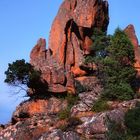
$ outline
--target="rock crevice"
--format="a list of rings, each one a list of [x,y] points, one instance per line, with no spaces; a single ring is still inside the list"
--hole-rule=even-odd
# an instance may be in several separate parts
[[[46,51],[46,42],[44,39],[40,39],[37,44],[33,49],[30,56],[31,60],[31,64],[37,69],[41,70],[42,74],[42,78],[47,82],[50,88],[48,89],[52,92],[57,92],[56,86],[59,89],[57,93],[64,92],[68,92],[69,86],[72,91],[70,92],[75,92],[74,80],[74,78],[79,76],[83,76],[87,74],[85,70],[81,69],[80,65],[81,66],[84,60],[84,55],[90,53],[90,46],[93,42],[90,38],[92,34],[93,28],[98,28],[106,32],[109,21],[108,12],[108,4],[106,1],[100,0],[65,0],[62,4],[54,21],[52,25],[49,40],[49,47]],[[62,72],[60,74],[60,68]]]

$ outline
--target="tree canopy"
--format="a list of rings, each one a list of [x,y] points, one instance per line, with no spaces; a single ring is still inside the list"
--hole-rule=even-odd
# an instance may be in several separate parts
[[[22,90],[26,91],[27,95],[30,96],[31,96],[31,91],[29,94],[28,90],[29,91],[28,89],[31,89],[33,95],[39,94],[43,94],[41,93],[44,92],[47,88],[47,83],[44,83],[41,79],[41,72],[34,69],[34,67],[29,63],[25,62],[25,60],[23,59],[21,60],[17,60],[14,62],[10,64],[9,62],[7,71],[5,71],[6,78],[5,81],[7,83],[10,85],[17,87],[19,87],[21,91]]]
[[[134,68],[134,63],[135,61],[133,45],[132,44],[125,33],[121,29],[117,28],[114,34],[115,35],[109,36],[105,34],[107,33],[101,33],[101,30],[100,33],[97,29],[92,33],[94,34],[92,37],[94,44],[90,47],[92,47],[94,51],[91,55],[86,57],[86,64],[87,62],[91,63],[92,62],[96,64],[98,68],[98,77],[100,78],[102,85],[103,83],[104,91],[103,96],[112,100],[128,100],[133,98],[134,96],[134,89],[133,84],[135,79],[136,73],[135,69]]]

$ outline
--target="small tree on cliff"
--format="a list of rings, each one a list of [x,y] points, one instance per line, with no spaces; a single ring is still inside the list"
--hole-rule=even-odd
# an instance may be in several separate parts
[[[31,96],[31,94],[29,94],[28,89],[29,88],[30,88],[34,96],[35,95],[40,94],[46,90],[47,89],[47,85],[46,83],[44,84],[41,80],[41,72],[34,69],[32,65],[29,63],[25,62],[25,60],[23,59],[21,60],[17,60],[11,64],[9,62],[7,71],[5,71],[6,77],[5,82],[12,86],[20,88],[19,89],[18,93],[19,92],[22,90],[23,90],[28,94],[26,95]]]
[[[106,32],[104,32],[97,28],[96,27],[93,31],[91,38],[94,43],[92,44],[90,48],[91,50],[91,51],[90,55],[85,56],[85,63],[96,63],[97,65],[99,64],[101,59],[105,58],[107,56],[107,52],[106,49],[109,45],[110,44],[110,40],[111,36],[106,34]]]

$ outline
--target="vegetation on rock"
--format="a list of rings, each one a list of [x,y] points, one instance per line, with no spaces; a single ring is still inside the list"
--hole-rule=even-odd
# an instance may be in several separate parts
[[[108,119],[107,120],[108,126],[108,130],[106,134],[108,140],[139,140],[140,138],[140,108],[139,104],[138,107],[136,104],[136,107],[127,111],[125,114],[124,121],[124,123],[112,121]]]
[[[67,119],[71,117],[70,115],[71,109],[78,101],[79,99],[79,97],[75,95],[67,94],[65,98],[63,99],[66,99],[68,104],[66,109],[60,111],[58,114],[59,119]]]
[[[109,110],[109,105],[108,105],[106,100],[100,99],[96,101],[91,110],[95,112],[100,112],[104,111]]]
[[[125,115],[125,124],[128,130],[128,134],[129,133],[133,136],[138,136],[136,137],[140,136],[140,106],[137,107],[133,109],[128,110],[128,111]]]
[[[126,134],[125,129],[122,125],[121,123],[116,123],[116,122],[109,119],[107,120],[108,126],[108,130],[106,134],[107,140],[129,140],[127,139],[126,138]]]
[[[103,97],[110,100],[129,100],[133,98],[135,93],[134,82],[136,74],[136,72],[134,68],[134,64],[135,60],[134,59],[134,53],[133,46],[127,36],[121,29],[117,28],[113,36],[108,36],[104,33],[102,33],[96,29],[94,32],[94,36],[92,37],[94,44],[94,45],[90,47],[93,48],[94,52],[90,55],[85,58],[85,62],[87,63],[91,63],[91,62],[96,64],[98,68],[98,76],[104,88],[103,93]]]

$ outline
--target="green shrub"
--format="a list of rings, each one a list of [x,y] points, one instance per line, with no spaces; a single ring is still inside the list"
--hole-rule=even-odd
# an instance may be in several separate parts
[[[136,107],[136,108],[129,110],[128,111],[125,115],[125,124],[128,130],[128,132],[134,136],[140,136],[140,107]]]
[[[131,42],[128,38],[126,34],[121,29],[117,28],[113,36],[107,36],[105,32],[99,31],[99,29],[94,29],[92,39],[94,43],[91,47],[91,50],[93,50],[93,53],[85,57],[85,63],[94,63],[96,64],[98,69],[97,74],[97,75],[101,82],[104,88],[104,97],[109,100],[129,100],[133,98],[134,98],[134,94],[136,89],[134,86],[134,82],[136,77],[136,71],[134,67],[135,58],[134,53],[134,47]]]
[[[109,119],[108,117],[107,119],[106,122],[107,120],[108,131],[106,133],[107,140],[127,140],[126,137],[126,133],[125,129],[121,123],[118,123]]]
[[[69,108],[70,108],[75,104],[78,102],[79,98],[79,96],[78,95],[66,94],[68,95],[64,98],[67,100]]]
[[[106,100],[100,99],[96,101],[92,108],[92,111],[99,112],[105,111],[109,109],[109,105],[108,105]]]
[[[79,98],[77,95],[67,94],[66,96],[61,99],[66,99],[68,104],[67,108],[59,112],[58,115],[59,119],[66,119],[70,117],[70,116],[71,109],[74,105],[75,104],[78,102]]]
[[[86,56],[84,60],[84,64],[92,63],[95,62],[95,57],[88,55],[90,56]]]
[[[70,117],[70,108],[67,108],[63,110],[58,113],[59,120],[60,118],[61,120],[66,119]]]
[[[124,118],[124,125],[123,123],[119,123],[118,121],[118,123],[107,118],[106,123],[107,121],[108,130],[106,134],[108,140],[140,140],[140,106],[139,101],[137,105],[136,103],[136,108],[132,109],[127,111]]]
[[[68,124],[62,124],[64,125],[60,125],[59,128],[60,129],[64,132],[67,131],[68,126],[66,125]]]
[[[76,92],[79,93],[81,93],[87,91],[87,88],[80,83],[80,82],[76,80],[75,83]]]
[[[105,88],[103,92],[104,92],[102,95],[104,98],[112,100],[129,100],[133,99],[134,95],[134,92],[129,84],[125,83],[118,83],[114,84],[108,84]]]

